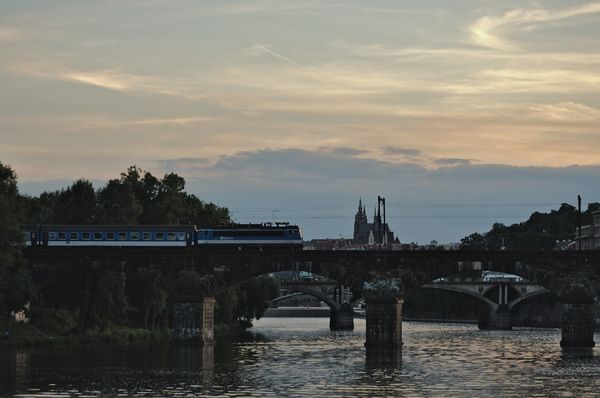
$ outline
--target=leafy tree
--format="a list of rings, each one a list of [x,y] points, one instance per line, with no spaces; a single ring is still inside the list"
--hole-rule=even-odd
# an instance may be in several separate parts
[[[462,239],[461,240],[460,248],[463,250],[486,250],[486,237],[479,233],[474,233]]]
[[[163,286],[165,283],[161,273],[154,270],[140,269],[135,274],[129,275],[126,292],[129,298],[131,305],[139,309],[139,315],[136,322],[139,327],[151,329],[161,326],[161,320],[166,319],[166,316],[168,295]]]
[[[23,244],[23,234],[19,228],[21,201],[17,187],[17,178],[15,173],[11,168],[0,163],[0,323],[5,322],[12,311],[22,310],[33,297],[33,288],[30,275],[25,266],[25,262],[21,255],[19,246]]]
[[[130,182],[116,179],[109,181],[105,187],[100,189],[97,194],[98,202],[98,220],[100,224],[136,224],[143,211],[142,205],[137,198],[133,186]]]
[[[93,224],[97,223],[97,215],[96,196],[95,191],[91,182],[87,180],[80,179],[73,183],[71,187],[63,190],[58,193],[54,208],[54,222],[58,224],[79,225]]]
[[[258,277],[252,278],[237,284],[229,288],[222,292],[217,296],[216,315],[217,322],[221,322],[230,324],[237,321],[244,327],[251,327],[253,319],[259,319],[263,316],[271,301],[279,295],[279,286],[276,280],[269,276],[264,275]]]
[[[507,226],[500,223],[495,223],[490,231],[484,234],[475,233],[461,239],[461,249],[480,250],[486,248],[493,250],[497,250],[503,247],[507,250],[552,250],[555,246],[557,240],[568,240],[574,238],[579,219],[578,210],[573,206],[563,203],[558,210],[553,210],[548,213],[535,212],[524,222]],[[600,203],[590,203],[587,210],[582,213],[582,224],[589,224],[592,220],[592,212],[600,208]]]
[[[245,300],[238,303],[239,318],[243,325],[252,326],[252,320],[261,318],[268,307],[270,301],[279,295],[279,285],[272,277],[264,275],[242,282],[238,287],[238,294],[244,291]]]

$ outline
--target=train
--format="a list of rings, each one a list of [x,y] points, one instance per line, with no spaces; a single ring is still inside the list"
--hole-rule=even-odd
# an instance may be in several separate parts
[[[235,224],[211,228],[198,228],[192,225],[39,225],[23,227],[26,246],[59,247],[115,246],[120,247],[203,247],[238,248],[247,247],[268,248],[281,247],[302,248],[303,240],[303,232],[298,226],[287,223],[279,222],[275,223],[245,224]]]

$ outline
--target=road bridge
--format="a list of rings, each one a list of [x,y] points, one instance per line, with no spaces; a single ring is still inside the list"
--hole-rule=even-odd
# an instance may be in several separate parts
[[[514,307],[526,300],[529,300],[539,296],[551,294],[549,290],[541,286],[527,282],[517,282],[506,279],[492,282],[477,281],[461,282],[446,281],[442,280],[431,283],[424,284],[419,288],[428,289],[434,289],[450,291],[474,297],[484,305],[485,311],[480,311],[479,318],[479,329],[509,330],[512,328],[511,321],[511,313]]]
[[[354,329],[354,314],[353,309],[354,305],[361,297],[354,299],[350,288],[333,280],[321,280],[315,279],[313,280],[279,280],[280,288],[289,290],[316,297],[328,305],[330,309],[330,330],[335,331],[339,331],[346,330],[350,331]]]
[[[354,297],[363,297],[367,304],[366,345],[372,347],[397,347],[402,345],[402,299],[413,290],[438,278],[466,271],[491,270],[518,275],[549,290],[559,299],[563,306],[561,346],[593,346],[593,298],[600,295],[600,251],[570,252],[452,251],[331,251],[271,250],[260,251],[193,248],[87,247],[31,247],[24,250],[25,256],[33,268],[66,267],[84,269],[92,273],[105,269],[129,270],[139,267],[153,267],[172,273],[185,269],[194,269],[203,276],[203,282],[194,298],[187,298],[173,305],[175,337],[208,343],[213,340],[214,295],[231,284],[258,275],[287,270],[312,272],[337,281],[351,289]]]

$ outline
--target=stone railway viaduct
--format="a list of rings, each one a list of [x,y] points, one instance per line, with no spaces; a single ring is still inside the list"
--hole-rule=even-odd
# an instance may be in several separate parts
[[[30,247],[25,250],[25,255],[34,270],[52,267],[81,267],[93,274],[94,270],[111,269],[129,272],[140,267],[160,268],[164,273],[174,273],[183,270],[195,270],[204,277],[195,297],[181,298],[174,306],[173,330],[175,338],[207,344],[213,342],[214,297],[220,290],[247,278],[278,271],[307,271],[324,276],[350,288],[355,297],[363,297],[367,303],[366,324],[366,347],[396,348],[402,346],[402,299],[415,289],[441,277],[474,270],[491,270],[518,275],[547,289],[559,299],[563,307],[561,324],[562,334],[561,347],[593,347],[593,299],[600,295],[600,251],[564,252],[459,251],[362,251],[242,250],[221,250],[201,248],[77,247]]]

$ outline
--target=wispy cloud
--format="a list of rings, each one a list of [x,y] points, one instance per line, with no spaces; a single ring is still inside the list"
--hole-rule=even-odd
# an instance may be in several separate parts
[[[396,154],[403,155],[412,156],[414,157],[423,155],[422,151],[416,149],[408,148],[393,146],[385,146],[382,151],[386,154]]]
[[[575,7],[564,8],[555,10],[539,9],[516,9],[508,12],[499,17],[495,16],[486,16],[479,19],[469,27],[472,41],[481,46],[502,50],[517,50],[519,46],[502,36],[508,28],[517,26],[520,27],[531,28],[532,25],[571,18],[600,12],[600,2],[594,2]]]
[[[535,113],[538,113],[541,117],[558,121],[564,121],[574,123],[595,121],[600,122],[600,109],[587,106],[582,104],[571,102],[561,102],[563,103],[540,105],[531,106],[531,110]]]
[[[68,72],[60,74],[58,77],[64,80],[73,81],[91,85],[111,90],[122,91],[128,91],[137,87],[146,80],[144,77],[128,74],[124,74],[111,71],[98,71],[94,72]]]
[[[471,159],[453,158],[440,158],[438,159],[434,159],[434,163],[441,166],[465,166],[473,164]]]
[[[297,64],[297,62],[290,58],[282,55],[274,50],[273,50],[265,45],[259,43],[254,41],[252,46],[247,51],[255,55],[257,54],[264,53],[271,55],[278,59],[286,62],[292,64]]]
[[[184,125],[197,123],[202,122],[207,122],[216,120],[217,118],[210,116],[195,116],[191,117],[182,117],[164,118],[156,119],[152,118],[148,119],[135,120],[127,122],[124,122],[124,124],[133,125],[156,125],[169,124]]]

